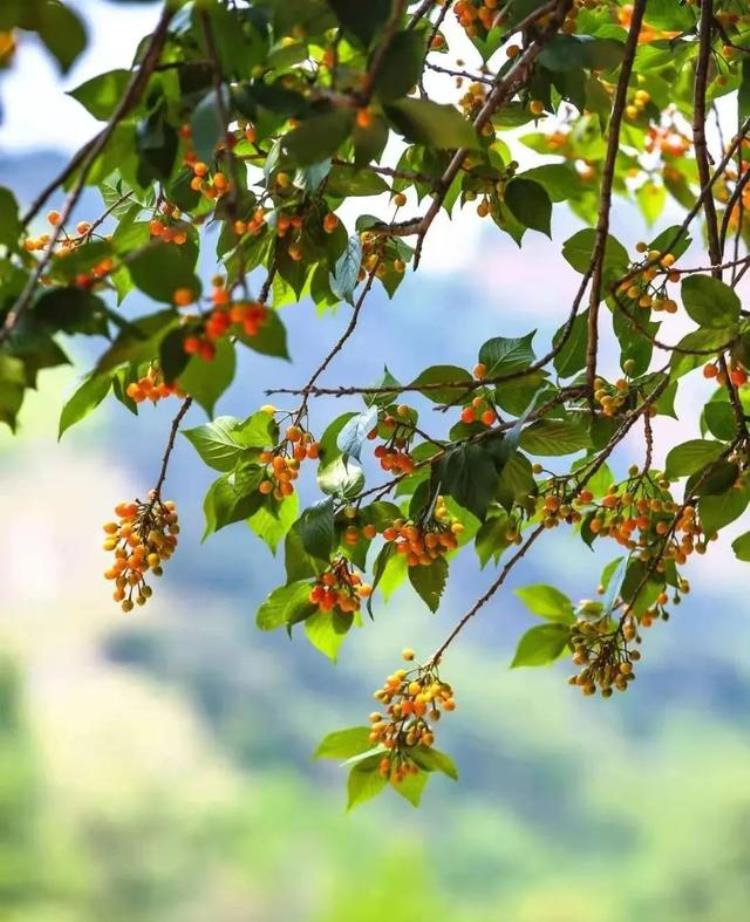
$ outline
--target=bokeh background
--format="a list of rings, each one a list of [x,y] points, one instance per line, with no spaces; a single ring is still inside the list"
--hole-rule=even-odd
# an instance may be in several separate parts
[[[459,562],[438,616],[429,616],[407,587],[346,643],[340,663],[332,666],[300,637],[260,634],[253,624],[258,603],[281,579],[281,566],[242,524],[201,543],[201,497],[212,477],[185,440],[178,443],[168,487],[184,518],[181,547],[148,607],[127,619],[111,604],[99,529],[118,499],[144,493],[154,480],[172,407],[148,409],[137,420],[114,402],[56,442],[57,414],[82,369],[46,371],[22,414],[19,438],[0,431],[0,918],[5,922],[416,922],[429,919],[450,922],[737,922],[750,906],[750,685],[747,577],[723,540],[713,556],[692,566],[693,593],[669,623],[651,630],[636,686],[611,701],[582,699],[565,684],[567,669],[509,670],[516,637],[532,622],[510,590],[487,607],[446,660],[444,672],[457,689],[459,711],[440,726],[440,747],[454,754],[462,776],[459,784],[435,777],[418,812],[390,794],[346,815],[343,770],[309,759],[318,739],[328,731],[363,721],[371,695],[407,643],[426,655],[492,577],[470,561]],[[422,271],[405,282],[395,302],[373,297],[349,353],[337,360],[328,380],[351,383],[376,379],[384,361],[402,378],[441,360],[474,364],[477,345],[490,335],[524,334],[537,325],[541,344],[562,320],[577,280],[559,258],[559,245],[530,232],[522,250],[470,216],[436,226]],[[101,70],[127,65],[137,41],[156,18],[158,5],[78,1],[90,25],[92,48],[64,84],[33,40],[23,41],[14,70],[0,81],[4,110],[0,131],[0,179],[27,201],[93,129],[87,114],[62,92]],[[311,304],[285,307],[294,366],[249,355],[218,411],[243,416],[264,402],[263,388],[304,378],[343,327],[347,310],[318,319]],[[593,594],[604,559],[558,533],[516,572],[512,585],[552,581],[578,599]],[[636,210],[617,204],[616,233],[629,244],[646,233]],[[579,228],[575,218],[557,210],[554,230],[557,241]],[[692,424],[668,423],[661,434],[666,443],[693,432]],[[347,408],[331,402],[317,409],[320,424]],[[680,402],[694,408],[702,384],[690,384]],[[636,436],[622,453],[621,467],[640,455]],[[71,343],[72,354],[84,364],[93,355]],[[97,214],[94,195],[85,202],[82,217]]]

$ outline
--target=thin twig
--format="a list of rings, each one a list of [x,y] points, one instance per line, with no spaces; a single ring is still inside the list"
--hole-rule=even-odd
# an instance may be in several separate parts
[[[605,256],[610,224],[610,214],[617,156],[619,152],[621,127],[627,102],[627,94],[647,0],[635,0],[632,16],[611,113],[606,154],[603,168],[598,217],[592,261],[592,277],[589,304],[586,364],[587,379],[592,400],[593,396],[599,340],[598,329],[599,308],[601,303]]]

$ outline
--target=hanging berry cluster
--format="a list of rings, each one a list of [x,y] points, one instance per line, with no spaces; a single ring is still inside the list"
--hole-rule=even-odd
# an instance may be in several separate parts
[[[324,612],[335,612],[351,615],[360,610],[361,600],[370,596],[373,588],[362,581],[362,577],[346,558],[342,557],[332,563],[328,569],[319,577],[310,591],[309,601]]]
[[[179,524],[175,504],[171,501],[162,502],[157,496],[151,496],[147,502],[137,501],[119,503],[114,509],[118,521],[107,522],[103,527],[107,536],[103,546],[106,551],[114,552],[114,563],[105,573],[105,578],[115,582],[113,597],[127,614],[136,605],[143,605],[152,594],[152,588],[145,582],[145,575],[149,572],[155,576],[162,576],[162,564],[171,557],[178,543]]]
[[[279,500],[294,493],[294,481],[298,480],[301,463],[305,460],[316,460],[320,453],[320,446],[309,431],[303,430],[298,424],[293,424],[286,428],[284,441],[273,450],[266,450],[260,453],[259,461],[265,465],[264,476],[258,487],[260,493],[273,496]],[[267,407],[266,410],[274,411],[272,407]]]
[[[434,743],[433,724],[439,720],[443,711],[454,711],[456,706],[451,686],[439,679],[436,666],[428,665],[409,670],[399,669],[387,678],[383,686],[374,693],[374,697],[385,706],[385,714],[377,711],[370,715],[370,742],[384,747],[387,751],[379,763],[379,773],[397,783],[401,781],[409,774],[420,772],[421,748],[430,749]],[[410,660],[414,658],[413,650],[404,650],[404,658]]]

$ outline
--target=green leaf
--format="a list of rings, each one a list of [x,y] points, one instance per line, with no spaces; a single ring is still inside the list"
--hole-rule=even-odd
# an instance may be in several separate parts
[[[550,623],[536,626],[528,630],[520,639],[511,668],[515,668],[523,666],[542,666],[551,663],[557,659],[565,649],[569,638],[569,628],[563,623]]]
[[[358,726],[332,732],[321,741],[312,758],[326,758],[338,760],[344,760],[368,751],[373,747],[373,743],[370,739],[371,728],[367,726]]]
[[[347,785],[348,796],[347,809],[351,809],[358,804],[365,802],[380,794],[389,782],[379,773],[379,766],[382,756],[375,755],[354,765],[349,774]]]
[[[535,455],[552,456],[560,456],[576,452],[589,447],[590,439],[586,425],[582,421],[570,420],[541,419],[533,423],[523,430],[520,439],[520,444],[523,449]]]
[[[342,615],[335,611],[327,612],[317,609],[304,622],[305,633],[309,642],[314,647],[330,659],[335,661],[346,634],[352,626],[352,614]]]
[[[369,46],[375,36],[387,21],[391,13],[391,0],[370,0],[366,3],[353,3],[349,0],[327,0],[328,6],[330,6],[345,31],[365,47]]]
[[[356,234],[349,238],[346,248],[336,262],[333,272],[329,275],[329,285],[333,294],[342,299],[349,301],[351,298],[357,283],[362,260],[362,249],[360,236]]]
[[[237,337],[242,343],[260,354],[289,360],[286,329],[276,310],[269,308],[265,319],[257,334],[253,336],[246,336],[243,332]]]
[[[454,780],[458,780],[458,771],[452,759],[446,754],[431,747],[426,747],[422,745],[418,745],[410,750],[410,754],[414,762],[422,768],[429,772],[434,771],[439,771]]]
[[[440,104],[427,100],[407,98],[385,105],[386,114],[395,127],[407,140],[440,149],[474,148],[478,147],[478,137],[472,125],[453,106]]]
[[[269,429],[274,425],[271,417],[264,413],[259,413],[244,422],[228,416],[218,417],[211,422],[189,430],[183,430],[183,434],[193,445],[204,462],[213,469],[226,472],[233,470],[239,461],[247,457],[248,448],[259,449],[269,447],[275,440]],[[262,423],[266,425],[266,429],[261,428]],[[257,417],[263,417],[256,422]]]
[[[60,331],[70,334],[80,333],[86,335],[106,335],[108,330],[106,306],[102,299],[88,291],[77,287],[70,286],[50,289],[41,294],[34,304],[34,317],[52,332]]]
[[[40,37],[49,51],[56,59],[63,74],[67,73],[86,46],[87,36],[82,20],[74,11],[56,0],[46,0],[45,4],[36,4],[36,28]]]
[[[302,543],[301,537],[296,529],[292,527],[287,534],[285,540],[285,569],[288,583],[303,579],[312,578],[322,574],[328,563],[310,555],[306,552]]]
[[[444,557],[439,556],[428,566],[414,566],[408,568],[409,579],[413,587],[431,611],[436,613],[440,604],[440,600],[446,585],[448,574],[448,564]]]
[[[466,443],[453,448],[439,463],[438,471],[441,483],[441,490],[455,499],[457,503],[470,511],[480,520],[484,520],[487,509],[495,494],[498,483],[498,474],[494,460],[487,450],[479,444]]]
[[[715,328],[723,328],[738,321],[741,307],[740,299],[734,290],[719,280],[708,276],[696,274],[682,280],[681,295],[686,311],[692,319],[702,327]]]
[[[18,211],[18,204],[12,192],[4,187],[0,187],[0,244],[14,250],[17,245],[22,229]]]
[[[473,379],[470,373],[464,369],[456,366],[446,365],[437,365],[426,368],[412,383],[411,387],[418,388],[425,397],[435,403],[442,404],[461,400],[468,392],[467,387],[451,387],[447,385],[466,383],[471,384]],[[446,385],[438,387],[434,385]]]
[[[62,409],[59,424],[58,440],[60,439],[66,430],[90,414],[106,397],[110,390],[112,382],[111,376],[94,374],[86,379],[83,383],[68,400]]]
[[[533,229],[550,236],[551,228],[552,204],[548,194],[542,185],[527,179],[515,178],[506,186],[504,202],[514,217],[524,226]]]
[[[418,82],[421,75],[426,48],[423,33],[415,29],[396,33],[388,47],[382,60],[375,84],[375,90],[380,99],[385,102],[406,96]]]
[[[575,621],[573,604],[567,596],[552,586],[539,584],[516,589],[515,592],[531,612],[547,620],[570,624]]]
[[[494,337],[486,341],[480,348],[478,357],[480,362],[486,366],[489,378],[525,368],[535,360],[535,354],[531,344],[537,331],[533,331],[525,336],[517,338]]]
[[[732,546],[736,557],[740,560],[744,562],[750,561],[750,532],[747,532],[742,535],[733,541]]]
[[[418,807],[425,787],[429,779],[429,773],[422,771],[409,774],[400,779],[390,778],[390,784],[394,791],[404,798],[415,807]]]
[[[486,519],[476,534],[475,545],[482,570],[492,557],[497,563],[497,561],[510,544],[507,535],[510,529],[510,523],[508,517],[504,510],[497,515]]]
[[[573,268],[581,274],[585,274],[589,269],[595,245],[596,233],[592,228],[586,228],[576,233],[563,244],[563,256]],[[626,249],[613,236],[609,235],[606,241],[604,263],[605,275],[618,276],[625,273],[629,265],[630,260]]]
[[[667,456],[665,466],[665,476],[671,479],[694,474],[718,458],[725,451],[726,446],[719,442],[697,439],[693,439],[672,448]]]
[[[701,496],[698,501],[698,508],[701,524],[707,537],[709,538],[725,526],[740,517],[746,511],[750,497],[750,493],[747,486],[738,487],[734,486],[722,494]]]
[[[194,271],[197,252],[196,247],[189,242],[181,247],[171,243],[160,243],[152,244],[130,259],[128,266],[135,287],[154,300],[172,304],[175,290],[179,288],[188,288],[198,297],[201,290],[200,282]]]
[[[203,540],[215,532],[228,525],[248,518],[254,514],[262,503],[264,498],[258,488],[263,476],[263,470],[255,465],[221,477],[211,485],[204,500],[204,509],[206,524]]]
[[[328,561],[333,547],[335,532],[334,521],[333,498],[327,498],[304,510],[298,521],[294,526],[294,530],[299,534],[304,549],[308,554],[321,560]]]
[[[271,551],[275,555],[278,545],[284,538],[299,515],[299,499],[296,492],[278,502],[277,508],[262,506],[247,520],[249,526],[261,540],[265,542]]]
[[[307,118],[297,127],[283,137],[282,144],[282,151],[295,164],[300,167],[318,163],[333,155],[350,135],[354,124],[354,117],[351,109],[337,108],[318,115],[312,115]]]
[[[588,70],[610,70],[616,67],[622,60],[624,47],[622,43],[608,39],[601,39],[586,35],[577,35],[557,34],[545,47],[539,56],[539,63],[551,71],[566,71],[584,68]]]
[[[373,406],[368,410],[349,419],[342,428],[337,437],[336,446],[343,455],[353,457],[360,461],[362,447],[369,433],[376,424],[378,415],[377,407]]]
[[[311,614],[318,609],[309,600],[311,585],[309,581],[300,581],[279,587],[269,594],[257,611],[256,620],[257,627],[261,630],[266,631],[274,630],[298,619],[298,615],[303,614],[307,608]]]
[[[110,118],[120,101],[131,78],[131,72],[125,69],[118,69],[103,73],[83,83],[68,93],[75,99],[96,119],[105,121]]]
[[[320,490],[330,496],[336,496],[342,498],[350,498],[355,496],[360,492],[365,481],[365,476],[361,466],[351,459],[345,461],[342,457],[338,457],[330,463],[318,469],[317,482]]]
[[[553,363],[556,370],[562,378],[571,377],[585,367],[588,335],[588,309],[582,313],[578,314],[573,321],[572,328],[565,343],[554,358]],[[553,346],[557,348],[566,325],[558,329],[553,338]]]
[[[192,356],[185,370],[179,377],[180,387],[195,399],[210,417],[217,401],[233,382],[236,368],[236,359],[234,345],[227,339],[222,339],[216,342],[216,352],[212,361],[205,361],[199,356]]]

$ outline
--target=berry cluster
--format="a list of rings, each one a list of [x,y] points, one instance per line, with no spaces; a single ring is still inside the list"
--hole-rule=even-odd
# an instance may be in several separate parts
[[[630,386],[629,382],[624,378],[617,379],[612,386],[601,378],[596,378],[594,382],[594,400],[600,405],[603,416],[615,417],[622,409],[626,402]]]
[[[149,230],[151,237],[157,238],[166,243],[173,243],[179,246],[184,245],[188,240],[187,225],[180,220],[181,216],[179,209],[174,205],[168,202],[163,202],[160,207],[159,216],[153,218],[149,223]]]
[[[239,236],[243,236],[246,234],[253,236],[258,236],[263,230],[266,224],[266,215],[263,207],[258,207],[253,213],[249,220],[235,220],[233,227],[234,232]]]
[[[136,501],[119,503],[114,510],[118,520],[106,523],[103,527],[107,536],[103,546],[106,551],[114,552],[114,563],[105,573],[105,578],[115,581],[114,600],[120,603],[124,612],[132,611],[134,604],[143,605],[152,594],[152,588],[145,583],[145,573],[150,572],[157,577],[162,575],[162,563],[172,556],[177,545],[179,528],[175,504],[171,501],[163,502],[153,494],[147,502]]]
[[[627,615],[622,628],[602,612],[602,603],[587,601],[579,605],[579,617],[571,629],[570,644],[573,651],[572,663],[581,667],[580,672],[569,679],[570,684],[580,687],[584,695],[594,695],[598,687],[603,698],[611,697],[613,690],[624,691],[635,678],[633,663],[640,659],[640,652],[628,648],[628,640],[636,636],[635,622],[631,615]]]
[[[399,254],[396,243],[385,236],[366,231],[361,234],[362,250],[362,262],[358,276],[358,281],[364,281],[369,273],[374,271],[376,278],[383,279],[392,271],[402,276],[406,269],[406,264]],[[393,198],[394,203],[405,202],[405,198],[402,193],[397,193]]]
[[[638,89],[633,92],[629,101],[625,109],[625,114],[627,118],[634,121],[641,117],[645,109],[651,101],[651,95],[646,89]]]
[[[215,200],[221,197],[227,193],[230,185],[228,177],[222,171],[216,171],[209,175],[210,167],[204,162],[196,160],[189,163],[193,173],[193,177],[190,183],[191,189],[200,193],[208,199]],[[186,159],[192,160],[190,153]]]
[[[294,482],[299,476],[300,464],[305,460],[314,460],[319,458],[320,446],[310,432],[304,430],[294,423],[286,429],[284,441],[274,449],[260,452],[259,461],[266,465],[265,476],[258,488],[261,493],[267,495],[273,494],[274,498],[279,500],[294,493]],[[263,409],[269,410],[272,416],[274,411],[271,406]]]
[[[411,567],[431,565],[434,560],[457,548],[458,544],[458,537],[464,530],[463,524],[452,520],[445,505],[444,499],[439,497],[431,520],[420,525],[413,522],[399,519],[383,530],[383,536],[386,542],[393,542],[397,552],[406,555],[407,565]]]
[[[127,396],[138,404],[148,400],[154,403],[173,395],[183,399],[186,395],[176,383],[167,384],[158,368],[151,367],[146,374],[128,385],[126,389]]]
[[[420,769],[417,760],[419,747],[431,748],[434,743],[433,723],[440,719],[442,711],[453,711],[456,707],[451,686],[440,680],[435,667],[429,665],[411,670],[399,669],[387,678],[383,686],[374,693],[374,697],[385,706],[386,713],[375,712],[370,715],[371,728],[370,740],[388,750],[380,764],[380,774],[398,783],[408,774],[417,773]],[[404,650],[403,655],[407,661],[414,659],[413,650]]]
[[[705,553],[706,541],[692,505],[680,507],[670,498],[667,480],[654,481],[651,475],[638,476],[637,468],[632,467],[630,478],[622,484],[611,486],[608,493],[597,503],[589,490],[582,489],[574,503],[578,508],[587,508],[586,525],[592,534],[602,537],[611,537],[627,550],[636,551],[642,561],[659,558],[657,572],[663,572],[664,560],[673,560],[681,566],[693,552]]]
[[[415,462],[409,452],[409,445],[414,434],[413,419],[416,419],[416,414],[412,417],[412,410],[404,404],[393,408],[393,412],[386,412],[380,425],[389,433],[385,441],[374,449],[374,455],[379,461],[381,467],[384,471],[411,474],[415,468]],[[379,434],[379,427],[377,426],[368,433],[368,439],[375,440]]]
[[[484,39],[493,27],[501,25],[504,17],[500,11],[503,5],[499,0],[459,0],[454,6],[455,15],[469,37]]]
[[[667,282],[675,283],[680,281],[681,275],[680,271],[673,268],[677,258],[672,253],[663,253],[657,250],[649,250],[647,244],[639,242],[635,249],[645,257],[637,267],[638,271],[631,277],[621,283],[618,289],[620,293],[643,309],[657,312],[676,313],[678,309],[677,303],[668,296]],[[661,278],[658,284],[653,284],[657,278]]]
[[[737,387],[742,387],[748,382],[748,374],[745,368],[737,361],[734,358],[729,368],[729,380]],[[715,379],[719,385],[724,386],[727,384],[727,377],[719,362],[709,362],[703,368],[703,374],[706,379]]]
[[[187,354],[200,356],[204,361],[210,361],[214,358],[216,350],[215,343],[223,337],[229,335],[257,336],[268,316],[267,308],[262,302],[242,300],[233,302],[231,293],[220,276],[213,279],[211,299],[212,308],[208,314],[186,316],[184,319],[189,331],[184,340],[184,349]],[[190,288],[179,288],[173,294],[173,301],[177,307],[189,307],[195,300],[195,293]]]
[[[56,241],[52,256],[57,261],[64,259],[89,242],[93,231],[93,225],[87,221],[79,221],[73,233],[66,233]],[[74,279],[74,283],[78,288],[91,289],[103,280],[114,270],[115,266],[114,260],[107,256],[100,260],[86,272],[79,273]],[[29,237],[25,239],[23,245],[25,250],[30,253],[47,249],[52,239],[52,235],[46,232],[36,237]],[[47,215],[47,220],[51,226],[57,228],[63,219],[60,211],[52,210]],[[54,274],[54,266],[49,273],[42,278],[45,283],[49,283]]]
[[[317,579],[309,594],[309,601],[318,607],[320,611],[327,612],[337,611],[343,614],[353,614],[359,611],[362,599],[371,596],[372,588],[368,583],[363,583],[360,575],[346,559],[342,557],[332,563],[328,569]]]

